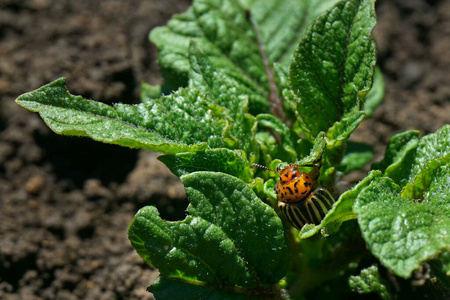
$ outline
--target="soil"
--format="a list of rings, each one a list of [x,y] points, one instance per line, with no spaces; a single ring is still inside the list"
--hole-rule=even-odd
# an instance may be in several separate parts
[[[105,0],[99,1],[78,0],[0,0],[0,299],[154,299],[145,289],[158,277],[158,271],[145,264],[132,248],[126,236],[127,228],[137,210],[146,205],[156,205],[165,219],[183,219],[187,203],[182,184],[156,158],[158,154],[101,144],[88,139],[59,136],[50,131],[36,113],[29,112],[13,102],[16,97],[62,76],[66,76],[69,92],[108,103],[116,102],[137,103],[140,81],[158,84],[162,82],[156,63],[157,50],[148,42],[148,32],[156,26],[164,25],[172,14],[183,12],[191,1],[164,0],[130,1]],[[375,31],[380,67],[385,75],[386,95],[383,103],[371,118],[363,122],[352,137],[356,141],[368,143],[374,147],[376,161],[381,158],[388,140],[393,134],[412,129],[420,130],[422,135],[433,132],[450,121],[450,1],[382,0],[377,2],[378,24]],[[349,183],[358,180],[363,175],[356,173],[345,178]]]

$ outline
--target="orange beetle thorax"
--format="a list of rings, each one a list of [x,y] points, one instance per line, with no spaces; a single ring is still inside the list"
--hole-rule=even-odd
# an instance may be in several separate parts
[[[280,175],[280,180],[275,187],[275,191],[278,195],[279,201],[287,203],[294,203],[300,201],[304,199],[310,194],[314,187],[316,181],[319,174],[319,169],[316,167],[313,168],[311,172],[306,172],[298,170],[299,165],[295,165],[291,164],[279,172],[281,176]]]

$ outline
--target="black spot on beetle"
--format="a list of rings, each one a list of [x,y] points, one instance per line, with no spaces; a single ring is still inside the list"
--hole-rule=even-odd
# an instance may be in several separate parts
[[[289,187],[287,187],[287,190],[289,190],[290,194],[293,195],[293,192],[291,188]]]
[[[307,189],[311,184],[309,182],[305,182],[304,185]]]

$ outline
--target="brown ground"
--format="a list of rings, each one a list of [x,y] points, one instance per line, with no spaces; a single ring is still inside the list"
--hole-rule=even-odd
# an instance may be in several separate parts
[[[146,81],[157,85],[161,80],[155,63],[156,52],[146,39],[150,29],[167,21],[173,13],[182,12],[188,7],[189,1],[164,0],[128,1],[106,0],[98,1],[78,0],[0,0],[0,299],[152,299],[145,289],[157,276],[157,272],[145,264],[134,252],[126,237],[127,227],[138,208],[151,204],[159,206],[163,217],[171,219],[182,218],[187,204],[181,184],[155,159],[156,155],[94,142],[88,139],[62,137],[51,132],[37,115],[29,112],[13,103],[17,96],[62,76],[66,77],[70,92],[108,103],[119,102],[137,103],[139,82]],[[372,118],[361,125],[353,139],[375,146],[377,157],[381,157],[390,135],[409,129],[419,129],[422,134],[433,132],[450,121],[450,1],[391,0],[378,2],[379,24],[375,33],[378,44],[379,63],[384,73],[387,87],[385,101]]]

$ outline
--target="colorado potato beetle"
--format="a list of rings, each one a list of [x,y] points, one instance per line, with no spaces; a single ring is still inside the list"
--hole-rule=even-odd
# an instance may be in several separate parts
[[[280,180],[275,187],[275,191],[278,197],[278,206],[285,217],[294,227],[300,230],[306,223],[319,224],[328,211],[332,206],[335,201],[332,195],[326,188],[318,186],[317,182],[320,172],[320,165],[316,164],[311,164],[299,165],[291,164],[281,170],[273,170],[258,164],[253,164],[253,166],[275,172],[280,173]],[[313,167],[310,172],[300,171],[304,167]]]

